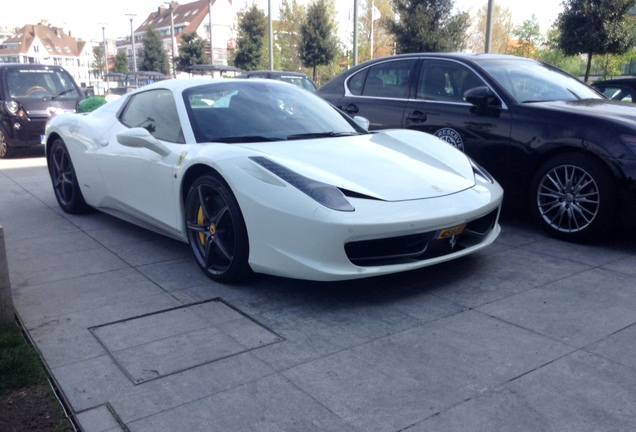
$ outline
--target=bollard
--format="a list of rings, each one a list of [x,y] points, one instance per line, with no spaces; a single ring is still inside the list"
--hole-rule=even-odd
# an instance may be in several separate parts
[[[15,323],[15,313],[13,305],[11,288],[5,244],[3,227],[0,224],[0,325],[7,325]]]

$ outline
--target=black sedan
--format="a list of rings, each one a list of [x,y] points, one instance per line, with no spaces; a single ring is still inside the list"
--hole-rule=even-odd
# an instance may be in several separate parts
[[[484,54],[429,54],[400,55],[376,59],[360,64],[332,79],[318,90],[317,94],[351,115],[363,116],[370,120],[370,129],[405,128],[428,132],[461,149],[491,172],[503,186],[509,200],[517,198],[528,204],[536,220],[555,237],[571,241],[585,241],[600,237],[619,220],[618,215],[633,215],[636,195],[636,106],[606,99],[591,87],[555,68],[537,61],[511,56]]]
[[[604,95],[610,99],[617,100],[625,102],[636,103],[636,77],[621,77],[612,79],[597,81],[591,84],[595,88],[600,91]]]

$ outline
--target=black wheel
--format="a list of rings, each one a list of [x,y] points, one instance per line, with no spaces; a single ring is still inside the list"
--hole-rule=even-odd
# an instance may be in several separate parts
[[[578,154],[565,154],[556,157],[546,162],[535,175],[531,189],[531,208],[535,218],[552,235],[563,240],[578,242],[596,239],[606,232],[610,227],[616,201],[616,193],[613,179],[608,171],[600,162],[589,156]]]
[[[89,208],[84,199],[78,184],[74,168],[67,149],[64,143],[61,139],[56,139],[53,143],[49,153],[47,162],[51,178],[56,199],[60,207],[67,213],[76,214],[87,211]]]
[[[0,130],[0,158],[6,158],[10,157],[12,152],[10,151],[5,134]]]
[[[241,281],[253,273],[248,265],[249,245],[246,226],[236,199],[227,185],[217,177],[212,175],[205,175],[198,178],[191,187],[187,197],[185,207],[186,227],[188,240],[197,263],[210,278],[218,282],[231,283]]]

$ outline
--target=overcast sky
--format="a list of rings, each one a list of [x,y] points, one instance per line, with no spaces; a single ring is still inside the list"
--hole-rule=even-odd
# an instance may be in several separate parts
[[[23,7],[5,8],[0,17],[0,26],[20,27],[26,24],[36,24],[43,19],[49,19],[51,24],[63,27],[66,31],[71,30],[73,36],[98,40],[102,40],[102,26],[104,26],[107,38],[115,38],[127,36],[130,32],[130,18],[125,14],[137,14],[132,24],[136,27],[152,12],[159,6],[168,3],[160,0],[118,0],[79,2],[75,0],[26,0]],[[541,23],[541,31],[544,32],[550,28],[552,23],[563,9],[559,0],[536,0],[532,1],[510,0],[495,0],[495,4],[510,9],[514,24],[519,24],[535,14]],[[335,0],[341,27],[348,26],[347,20],[353,8],[353,0]],[[488,0],[454,0],[456,9],[474,13],[480,8],[488,4]],[[253,1],[267,14],[269,0],[232,0],[233,6],[237,11],[247,4],[251,5]],[[272,14],[276,19],[280,0],[271,0]],[[347,30],[340,28],[341,33]],[[189,2],[182,0],[182,4]]]

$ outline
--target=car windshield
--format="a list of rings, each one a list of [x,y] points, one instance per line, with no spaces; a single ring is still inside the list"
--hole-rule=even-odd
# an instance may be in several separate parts
[[[579,80],[557,69],[541,63],[520,59],[494,60],[484,60],[480,64],[516,101],[521,103],[542,101],[592,99],[602,99],[602,96]]]
[[[367,133],[348,117],[317,96],[300,88],[272,81],[228,80],[227,82],[207,84],[184,90],[183,97],[197,142],[258,142],[344,136]]]
[[[80,94],[73,82],[72,78],[68,73],[58,70],[32,68],[7,69],[6,76],[7,84],[9,95],[13,98],[46,99],[76,99],[80,97]]]

